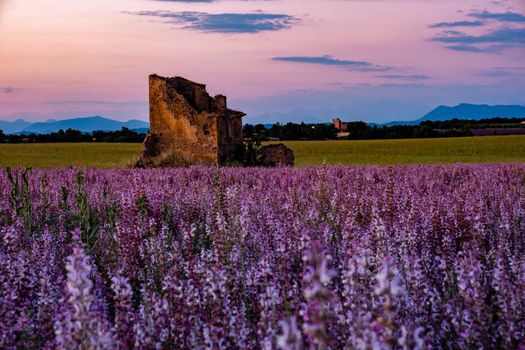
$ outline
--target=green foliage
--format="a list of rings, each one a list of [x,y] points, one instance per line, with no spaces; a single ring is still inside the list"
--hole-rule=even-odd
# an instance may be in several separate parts
[[[144,217],[148,214],[148,199],[145,193],[141,193],[136,202],[136,208],[139,213]]]
[[[296,167],[321,165],[325,162],[330,165],[346,165],[350,164],[371,165],[420,164],[479,163],[517,163],[525,161],[525,136],[521,135],[501,136],[425,139],[378,140],[334,141],[295,141],[283,142],[294,151]]]
[[[192,246],[192,254],[198,255],[204,250],[210,250],[212,247],[212,243],[213,243],[211,235],[207,232],[205,224],[195,224],[192,228],[191,242]]]
[[[7,178],[10,184],[11,188],[10,194],[8,198],[8,201],[11,207],[14,211],[17,211],[17,206],[19,194],[18,176],[14,177],[13,176],[12,170],[9,166],[6,169]]]
[[[48,180],[47,175],[40,176],[40,182],[39,193],[41,202],[40,207],[40,217],[45,218],[44,222],[49,225],[55,220],[57,219],[56,214],[49,213],[49,209],[51,208],[51,204],[49,201],[48,193],[49,195]]]
[[[441,121],[424,121],[417,125],[394,125],[384,126],[370,125],[361,121],[348,123],[349,139],[356,140],[389,139],[429,138],[473,136],[471,129],[500,128],[504,128],[517,129],[522,127],[520,123],[522,119],[512,118],[492,118],[490,119],[472,120],[456,119]]]
[[[31,234],[35,234],[33,215],[33,205],[31,197],[29,182],[28,178],[31,168],[28,168],[20,172],[13,175],[12,169],[8,167],[6,171],[7,176],[11,189],[8,201],[11,207],[16,213],[18,217],[22,218],[26,231]]]
[[[245,124],[243,128],[243,136],[246,138],[252,138],[254,134],[254,126],[251,124]]]
[[[69,209],[68,199],[69,197],[69,191],[65,186],[61,186],[61,197],[59,205],[59,208],[65,212],[67,212]]]
[[[103,194],[104,200],[104,211],[107,224],[107,229],[111,232],[115,232],[117,220],[120,212],[120,208],[118,202],[111,199],[109,190],[105,189]]]
[[[523,118],[505,118],[498,117],[494,118],[489,118],[477,120],[455,119],[446,120],[442,121],[424,121],[419,125],[426,125],[438,129],[460,129],[481,128],[515,128],[524,127],[520,124],[523,120]]]
[[[174,241],[179,239],[178,233],[177,226],[173,218],[173,209],[168,203],[164,202],[162,209],[162,223],[166,230],[167,228],[167,241],[168,249],[171,249]]]
[[[135,158],[141,153],[142,144],[126,143],[48,143],[36,143],[34,144],[0,144],[0,167],[14,167],[25,168],[29,167],[38,168],[79,167],[118,168],[126,167],[131,160]]]
[[[244,138],[256,138],[260,140],[267,140],[270,138],[277,138],[281,140],[320,140],[335,139],[337,135],[337,131],[333,125],[324,123],[312,124],[300,123],[302,124],[290,123],[282,125],[278,123],[272,125],[272,127],[268,129],[262,124],[258,124],[254,126],[250,124],[246,124],[243,129]]]
[[[0,129],[0,143],[52,143],[75,142],[108,142],[139,143],[143,142],[146,134],[137,132],[124,127],[120,130],[114,131],[94,131],[91,133],[85,133],[71,128],[47,134],[10,135],[4,135]]]
[[[255,134],[252,138],[242,143],[237,145],[235,151],[234,156],[232,161],[228,162],[228,165],[237,166],[256,166],[260,164],[259,159],[259,152],[262,146],[261,142],[260,137]]]
[[[191,156],[185,155],[183,156],[179,154],[173,153],[165,153],[153,158],[144,159],[140,158],[130,164],[130,167],[135,168],[158,168],[181,167],[189,167],[193,165],[198,164],[197,160]]]
[[[415,126],[407,125],[384,126],[380,127],[376,125],[370,126],[363,122],[353,122],[349,124],[348,129],[349,134],[348,138],[352,140],[394,139],[427,138],[458,137],[472,135],[469,129],[454,129],[438,131],[436,128],[431,125],[422,123],[423,124]]]
[[[283,143],[294,151],[296,166],[307,166],[322,165],[325,160],[328,165],[351,164],[422,164],[445,163],[490,163],[525,162],[525,135],[513,135],[509,136],[500,136],[424,139],[373,140],[287,141]],[[51,168],[75,166],[79,167],[124,168],[140,154],[141,144],[101,144],[71,143],[69,144],[38,144],[0,145],[0,167],[16,167]],[[269,143],[261,143],[262,146]]]
[[[78,211],[76,217],[77,223],[81,230],[81,241],[87,246],[87,251],[91,253],[94,249],[97,243],[99,226],[99,217],[89,205],[88,196],[83,187],[84,181],[84,176],[82,172],[78,172],[76,178],[76,203]]]

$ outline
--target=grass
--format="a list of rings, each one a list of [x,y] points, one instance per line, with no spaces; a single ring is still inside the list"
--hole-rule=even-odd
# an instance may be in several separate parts
[[[436,139],[382,140],[350,141],[292,141],[284,143],[295,151],[296,166],[320,165],[324,162],[331,165],[346,164],[366,164],[370,165],[452,163],[490,163],[525,162],[525,135],[507,136],[473,137]],[[77,166],[88,167],[111,168],[125,167],[137,159],[142,147],[140,144],[98,143],[72,143],[68,144],[0,144],[0,166],[47,168]]]
[[[125,167],[140,155],[142,144],[112,143],[51,143],[49,144],[0,144],[0,167],[8,167],[6,166],[16,167],[51,168],[75,166],[82,167],[114,168]]]
[[[296,141],[286,142],[286,145],[294,150],[297,166],[319,165],[325,162],[332,165],[348,164],[384,165],[397,164],[428,164],[439,163],[443,164],[458,163],[502,163],[525,162],[525,135],[514,135],[512,136],[497,136],[475,137],[431,139],[377,140],[349,141],[320,141],[316,142],[302,141]]]

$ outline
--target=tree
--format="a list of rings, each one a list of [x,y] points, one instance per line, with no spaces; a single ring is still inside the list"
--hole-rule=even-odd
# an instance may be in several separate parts
[[[280,138],[281,134],[282,126],[280,123],[274,123],[270,129],[270,137],[276,138]]]
[[[356,122],[352,122],[348,124],[348,128],[349,136],[350,139],[365,139],[369,137],[370,131],[371,128],[368,125],[368,124],[362,121],[358,121]]]
[[[254,132],[257,134],[261,135],[262,134],[266,131],[266,127],[262,124],[256,124],[254,128]]]
[[[243,136],[246,138],[252,138],[254,133],[254,129],[253,125],[249,124],[245,124],[243,128]]]
[[[337,130],[333,124],[319,124],[309,125],[309,124],[304,126],[305,130],[304,134],[305,134],[306,138],[310,140],[323,140],[332,139],[336,138],[337,134]]]
[[[301,125],[289,122],[282,127],[280,135],[280,139],[283,140],[298,140],[302,138],[301,127]]]

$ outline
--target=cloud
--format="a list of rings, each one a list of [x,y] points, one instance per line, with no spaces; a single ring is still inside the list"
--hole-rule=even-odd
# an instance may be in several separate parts
[[[380,75],[376,77],[387,79],[409,80],[425,80],[434,79],[430,77],[425,75],[420,74],[408,75],[407,75],[406,75],[386,74],[388,75]]]
[[[525,28],[502,28],[493,30],[481,35],[468,35],[464,33],[442,36],[444,35],[437,36],[431,39],[431,41],[445,43],[454,45],[445,46],[449,49],[457,51],[474,52],[497,53],[501,52],[505,49],[513,47],[525,47]]]
[[[192,3],[209,3],[217,1],[218,0],[157,0],[155,1],[168,2],[175,2]]]
[[[484,22],[480,21],[458,21],[454,22],[442,22],[433,24],[428,27],[433,28],[444,28],[463,27],[473,27],[484,26],[485,24]]]
[[[376,65],[369,62],[363,61],[350,60],[340,59],[335,58],[329,55],[322,56],[297,56],[275,57],[272,58],[273,61],[289,62],[296,63],[309,64],[313,64],[331,66],[336,66],[343,67],[349,70],[357,71],[370,72],[378,72],[394,70],[394,68],[392,67]]]
[[[221,1],[222,0],[154,0],[157,1],[162,2],[189,3],[209,3]],[[271,0],[239,0],[242,1],[273,1]]]
[[[462,52],[483,53],[490,53],[494,54],[501,53],[504,49],[508,48],[508,45],[497,45],[479,46],[481,47],[465,44],[457,44],[459,45],[454,45],[446,46],[446,48],[450,50]]]
[[[96,105],[117,106],[138,105],[142,105],[148,102],[146,101],[118,101],[96,100],[51,100],[44,103],[54,105]]]
[[[432,41],[450,44],[445,47],[448,49],[463,52],[486,53],[500,53],[506,49],[516,47],[525,47],[525,27],[518,25],[525,23],[525,16],[517,12],[490,12],[486,10],[482,12],[471,12],[466,15],[474,20],[467,20],[452,22],[442,22],[433,24],[428,27],[433,28],[477,27],[492,24],[492,29],[483,34],[477,34],[473,35],[453,30],[445,30],[431,39]],[[496,22],[497,27],[491,22]]]
[[[124,12],[126,13],[141,16],[158,17],[166,20],[166,23],[178,24],[183,25],[182,29],[192,30],[210,33],[256,33],[266,31],[276,31],[292,27],[295,23],[300,22],[298,18],[284,14],[276,14],[259,12],[255,13],[230,13],[214,14],[203,12],[182,12],[160,11],[142,11],[138,12]]]
[[[522,72],[520,71],[525,71],[525,66],[513,66],[509,67],[497,66],[499,67],[494,67],[494,69],[499,70],[504,70],[515,71]]]
[[[0,87],[0,91],[5,94],[10,94],[14,93],[16,89],[12,87]]]
[[[462,31],[452,30],[446,30],[442,32],[442,34],[453,35],[463,35],[466,33],[460,32]]]
[[[504,68],[494,68],[496,69],[482,71],[478,71],[477,74],[478,76],[490,78],[497,78],[512,77],[516,77],[523,76],[522,72],[518,72],[512,71],[512,68],[509,68],[509,71]]]
[[[210,3],[222,1],[228,1],[226,0],[156,0],[154,1],[165,2],[184,3]],[[255,2],[256,1],[274,1],[272,0],[237,0],[240,1],[244,1],[246,2],[251,1]]]
[[[442,37],[436,37],[431,40],[435,41],[449,43],[479,44],[480,43],[501,43],[518,44],[522,45],[525,44],[525,28],[505,28],[501,29],[498,29],[487,33],[483,35],[475,36],[462,34]]]
[[[525,23],[525,16],[519,13],[514,12],[496,13],[485,11],[479,12],[470,13],[469,16],[480,20],[494,20],[503,22]]]

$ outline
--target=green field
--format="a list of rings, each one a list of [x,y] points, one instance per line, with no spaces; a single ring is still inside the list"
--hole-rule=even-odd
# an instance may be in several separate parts
[[[332,165],[343,164],[374,164],[378,165],[395,164],[463,163],[484,163],[525,162],[525,135],[503,136],[430,139],[392,140],[342,141],[293,141],[285,143],[295,151],[296,165],[300,166],[319,165],[325,162]],[[141,144],[95,143],[72,143],[68,144],[0,144],[0,167],[26,167],[47,168],[76,166],[110,168],[127,166],[137,159],[141,149]]]
[[[356,164],[379,165],[402,164],[463,163],[486,163],[525,162],[525,134],[515,136],[499,136],[427,139],[379,140],[349,141],[335,141],[313,142],[300,141],[286,142],[286,144],[294,150],[296,158],[296,165],[302,166],[322,164],[324,160],[328,164]]]
[[[141,150],[141,144],[107,143],[55,143],[43,144],[0,144],[0,166],[45,168],[66,167],[72,166],[109,168],[122,167],[128,166],[133,160],[138,158]]]

